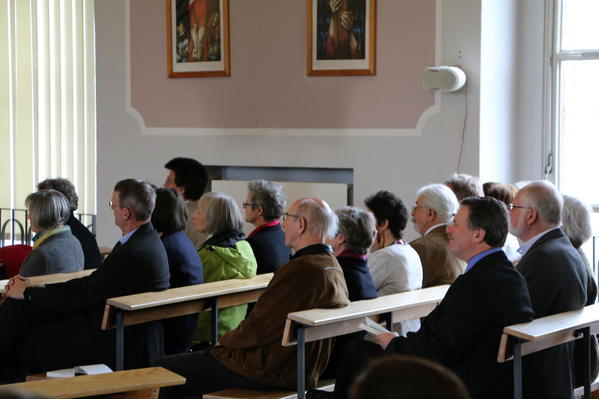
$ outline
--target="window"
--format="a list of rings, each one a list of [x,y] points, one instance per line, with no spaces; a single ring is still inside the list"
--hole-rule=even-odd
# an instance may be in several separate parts
[[[49,177],[64,177],[73,181],[79,196],[79,213],[96,213],[96,166],[95,65],[93,0],[0,0],[0,208],[17,209],[24,208],[24,198],[34,190],[37,182]],[[0,216],[0,224],[5,224],[7,212]],[[4,233],[11,234],[9,227]]]
[[[558,186],[562,192],[572,195],[599,208],[599,185],[594,182],[599,171],[599,25],[595,17],[599,14],[599,0],[555,0],[555,19],[552,61],[553,71],[553,137],[557,168],[555,172]]]

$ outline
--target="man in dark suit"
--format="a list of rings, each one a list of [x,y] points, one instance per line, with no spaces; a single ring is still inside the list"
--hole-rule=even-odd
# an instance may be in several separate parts
[[[285,196],[282,186],[276,183],[262,180],[256,180],[248,183],[248,193],[246,201],[243,205],[246,221],[253,224],[255,228],[248,236],[247,240],[252,248],[258,265],[257,274],[270,273],[275,271],[282,265],[289,261],[291,253],[290,248],[285,245],[285,238],[279,221],[284,211],[286,205]]]
[[[429,358],[439,362],[454,371],[463,381],[473,398],[510,398],[512,385],[511,364],[497,363],[496,359],[502,330],[505,326],[531,320],[533,314],[525,280],[509,261],[501,249],[507,234],[508,219],[505,205],[492,198],[471,197],[463,200],[454,222],[447,227],[450,251],[458,257],[468,262],[465,273],[457,278],[451,286],[442,302],[422,322],[420,330],[401,338],[394,333],[379,334],[376,338],[379,345],[366,342],[358,342],[348,348],[343,368],[337,377],[336,398],[346,398],[349,385],[357,374],[373,356],[395,353],[409,354]]]
[[[534,312],[536,318],[585,307],[588,276],[582,259],[560,228],[563,197],[551,183],[539,181],[530,184],[519,191],[511,206],[511,232],[523,242],[519,250],[522,256],[517,268],[526,279]],[[523,358],[524,388],[526,397],[571,398],[573,387],[572,363],[573,343],[567,343]]]
[[[155,202],[155,192],[149,184],[138,180],[129,179],[118,182],[115,187],[110,205],[114,213],[115,223],[121,230],[123,235],[103,264],[89,276],[62,283],[39,287],[31,286],[29,280],[18,276],[11,280],[4,294],[6,299],[0,307],[0,380],[7,382],[31,373],[96,363],[114,364],[114,332],[100,331],[101,319],[107,298],[166,289],[169,283],[168,260],[163,246],[149,221]],[[140,354],[133,349],[130,359],[137,361]],[[139,346],[141,339],[137,334],[129,334]]]

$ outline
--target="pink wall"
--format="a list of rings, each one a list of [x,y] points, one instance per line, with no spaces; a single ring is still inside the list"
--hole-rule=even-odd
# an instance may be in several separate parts
[[[331,77],[307,77],[305,64],[306,0],[230,0],[231,39],[231,77],[168,79],[166,63],[166,0],[131,0],[131,99],[133,107],[139,111],[148,127],[253,128],[414,128],[420,115],[433,104],[433,96],[422,89],[421,74],[423,67],[434,65],[435,0],[379,0],[377,14],[377,76]]]

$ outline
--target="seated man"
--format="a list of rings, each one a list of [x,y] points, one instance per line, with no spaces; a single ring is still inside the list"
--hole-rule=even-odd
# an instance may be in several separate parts
[[[199,200],[206,190],[208,185],[209,177],[207,168],[202,164],[194,159],[178,157],[171,160],[163,166],[170,170],[164,184],[164,188],[171,188],[177,190],[186,202],[188,219],[187,224],[185,229],[185,233],[190,239],[196,248],[199,248],[208,237],[204,234],[197,231],[193,222],[191,215],[195,212]]]
[[[10,282],[5,293],[6,299],[0,308],[0,381],[8,382],[26,374],[87,364],[104,363],[114,367],[115,345],[114,333],[100,330],[105,303],[107,298],[166,289],[169,283],[168,262],[164,247],[149,221],[155,202],[155,191],[148,183],[128,178],[117,183],[114,189],[110,206],[114,213],[115,223],[121,230],[123,235],[103,264],[89,276],[43,287],[30,286],[29,280],[16,275]]]
[[[463,201],[453,224],[447,227],[450,251],[468,263],[465,273],[456,279],[439,305],[423,320],[420,330],[405,337],[398,337],[393,333],[380,334],[376,338],[379,345],[364,341],[350,344],[336,383],[335,391],[338,398],[347,398],[347,390],[355,376],[367,363],[369,359],[387,353],[409,354],[428,358],[439,362],[453,371],[461,378],[473,398],[507,398],[511,396],[512,378],[512,364],[496,362],[502,329],[508,325],[530,321],[533,315],[525,279],[511,264],[501,249],[507,234],[508,219],[506,207],[495,199],[486,197],[481,198],[473,197]]]
[[[420,189],[417,194],[417,201],[411,212],[413,226],[422,236],[410,243],[421,259],[423,271],[423,288],[452,283],[464,271],[465,263],[448,250],[448,241],[446,227],[457,211],[459,204],[453,192],[446,185],[436,184],[431,184]]]
[[[484,196],[484,193],[482,185],[477,177],[466,174],[462,174],[454,173],[443,183],[448,187],[454,192],[456,196],[458,201],[461,202],[465,198],[474,196],[475,197],[479,197]]]
[[[262,180],[256,180],[248,183],[248,193],[246,201],[243,205],[246,221],[253,224],[255,228],[248,236],[247,241],[252,248],[257,262],[257,274],[272,273],[289,260],[291,253],[289,248],[285,244],[284,234],[281,228],[279,220],[283,214],[286,204],[283,187],[279,184]]]
[[[529,184],[518,192],[511,207],[510,221],[512,233],[524,244],[517,250],[523,255],[517,267],[526,280],[536,319],[553,314],[581,308],[586,305],[588,276],[582,259],[560,227],[563,202],[562,196],[551,183],[539,181]],[[524,395],[532,397],[572,398],[573,383],[572,366],[573,341],[527,356],[523,358]]]
[[[296,361],[296,348],[280,346],[288,313],[317,307],[332,308],[345,306],[349,303],[346,284],[340,266],[325,241],[337,232],[337,218],[325,202],[314,198],[304,198],[295,202],[283,218],[283,229],[285,233],[285,244],[296,251],[292,259],[277,271],[268,287],[258,300],[252,312],[239,326],[222,337],[219,345],[212,349],[164,358],[157,364],[185,377],[186,385],[160,389],[160,398],[180,398],[199,395],[227,388],[241,388],[258,389],[281,388],[295,389],[297,384]],[[306,344],[306,374],[308,387],[314,386],[327,363],[332,347],[332,339],[326,339]]]

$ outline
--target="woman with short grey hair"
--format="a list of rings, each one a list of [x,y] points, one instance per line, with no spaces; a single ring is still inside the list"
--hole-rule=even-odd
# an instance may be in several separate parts
[[[253,252],[242,231],[243,221],[242,214],[235,200],[225,193],[207,192],[199,200],[196,210],[192,216],[197,231],[211,236],[198,249],[203,266],[204,282],[208,282],[231,279],[243,279],[252,277],[256,275],[257,265]],[[223,335],[230,330],[236,328],[245,317],[247,310],[247,304],[224,309],[219,312],[219,336]],[[199,315],[198,322],[193,340],[194,346],[202,345],[210,339],[210,315],[207,311]]]
[[[68,199],[61,193],[55,190],[50,189],[36,192],[31,194],[26,198],[25,203],[28,208],[28,218],[31,223],[31,230],[36,233],[33,239],[33,250],[24,261],[19,274],[26,277],[48,274],[70,272],[82,270],[84,266],[84,255],[79,241],[72,235],[69,227],[65,225],[71,213],[71,206]]]

